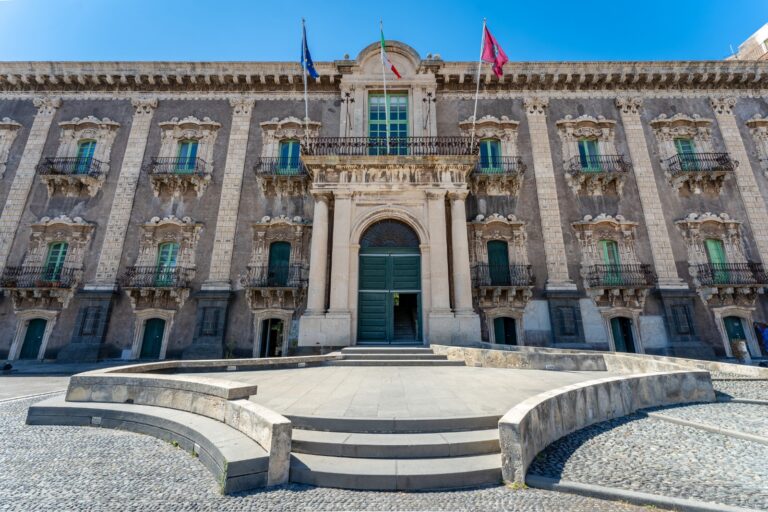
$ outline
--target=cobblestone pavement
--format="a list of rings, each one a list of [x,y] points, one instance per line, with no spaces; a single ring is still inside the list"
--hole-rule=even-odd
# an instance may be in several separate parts
[[[762,400],[768,401],[768,380],[751,381],[743,380],[713,380],[713,386],[718,394],[738,398]]]
[[[152,511],[293,511],[400,511],[434,510],[439,511],[499,511],[504,510],[554,512],[604,511],[637,512],[645,509],[624,504],[534,489],[515,490],[501,486],[450,492],[409,493],[360,492],[292,485],[268,491],[234,496],[218,495],[213,477],[198,461],[185,452],[149,436],[118,431],[85,427],[48,427],[24,425],[26,410],[36,399],[0,403],[0,511]]]
[[[537,456],[528,473],[578,482],[763,510],[768,510],[768,488],[766,484],[765,462],[768,458],[768,446],[697,429],[648,418],[638,414],[602,423],[583,429],[552,444]],[[656,409],[655,411],[727,428],[763,435],[768,425],[768,406],[721,403]],[[745,381],[737,388],[730,388],[736,397],[752,397],[764,392],[765,382]]]

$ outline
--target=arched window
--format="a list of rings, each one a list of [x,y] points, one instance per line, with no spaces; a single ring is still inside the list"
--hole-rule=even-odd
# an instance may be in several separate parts
[[[198,141],[194,140],[179,140],[177,159],[176,171],[180,173],[189,173],[194,172],[196,168],[196,164],[198,148]]]
[[[601,168],[599,155],[598,142],[596,139],[580,139],[578,142],[578,146],[581,169],[588,172],[598,172],[602,170]]]
[[[298,173],[300,160],[300,141],[293,139],[284,140],[279,142],[279,156],[277,168],[278,174],[290,175]]]
[[[76,174],[87,174],[90,170],[95,152],[96,145],[96,141],[91,139],[84,139],[77,142],[77,158],[74,170]]]
[[[509,258],[509,250],[507,241],[495,240],[487,242],[489,272],[490,284],[493,286],[507,286],[511,285],[511,280]]]
[[[283,241],[273,242],[270,246],[269,253],[268,276],[268,286],[273,287],[283,287],[288,286],[289,282],[290,257],[291,249],[291,244]]]
[[[168,286],[173,284],[179,249],[179,244],[175,242],[165,242],[158,245],[158,253],[156,269],[156,277],[155,281],[157,286]]]
[[[60,280],[62,271],[68,250],[68,242],[54,242],[49,244],[48,249],[45,266],[44,276],[44,280],[56,282]]]
[[[390,248],[419,248],[419,238],[415,231],[409,226],[403,222],[392,219],[387,219],[375,223],[368,228],[366,230],[361,237],[360,244],[361,248],[385,247]]]
[[[501,145],[498,139],[489,138],[480,140],[480,168],[483,172],[487,173],[502,172],[501,157]]]

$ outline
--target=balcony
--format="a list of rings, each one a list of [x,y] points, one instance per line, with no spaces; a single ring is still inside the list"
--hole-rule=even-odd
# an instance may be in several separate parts
[[[768,277],[761,263],[745,262],[747,263],[712,263],[693,265],[690,270],[697,288],[705,303],[716,306],[729,305],[737,305],[752,306],[764,286],[768,285]]]
[[[472,267],[472,280],[475,299],[479,308],[512,307],[524,308],[532,294],[532,289],[535,282],[531,265],[510,265],[506,266],[491,265],[483,263]]]
[[[716,194],[720,193],[723,183],[734,171],[739,162],[732,160],[728,153],[692,153],[679,153],[669,158],[664,161],[666,173],[673,188],[678,191],[686,189],[693,194],[700,194],[704,191]]]
[[[493,157],[488,158],[480,157],[472,174],[470,184],[471,191],[475,194],[483,193],[489,195],[509,195],[516,196],[519,192],[526,167],[521,158],[513,156]]]
[[[632,169],[631,163],[622,155],[591,155],[587,156],[576,156],[565,162],[566,178],[569,185],[576,194],[585,194],[595,196],[610,193],[621,194],[626,176]]]
[[[301,159],[293,157],[262,157],[257,159],[254,170],[264,193],[269,194],[304,195],[307,193],[308,175],[307,169]]]
[[[36,170],[47,187],[49,196],[60,194],[69,197],[77,197],[85,193],[91,197],[95,196],[104,180],[106,172],[108,166],[102,162],[93,158],[83,157],[45,157],[37,166]]]
[[[286,265],[284,266],[263,266],[249,267],[245,275],[241,276],[240,283],[247,292],[247,296],[251,309],[295,309],[301,306],[308,279],[308,272],[306,267],[302,265]]]
[[[180,308],[188,297],[190,285],[195,272],[193,268],[173,267],[141,266],[132,266],[127,268],[118,281],[119,285],[128,294],[134,309],[148,308],[173,309]]]
[[[193,194],[200,198],[211,179],[213,171],[212,166],[200,158],[176,157],[153,157],[148,165],[143,168],[149,174],[152,187],[156,197],[167,194],[178,197],[187,194]]]
[[[6,267],[0,278],[0,287],[8,291],[12,298],[16,310],[29,309],[50,309],[65,308],[82,278],[82,273],[81,269],[23,265],[25,266]]]
[[[650,265],[644,264],[603,264],[584,267],[582,273],[589,296],[593,298],[599,307],[613,307],[642,308],[649,289],[655,285],[656,277]]]
[[[301,158],[316,189],[364,188],[369,187],[378,190],[399,190],[406,184],[429,187],[450,181],[455,184],[466,183],[477,162],[479,146],[468,137],[369,137],[316,137],[302,142]]]

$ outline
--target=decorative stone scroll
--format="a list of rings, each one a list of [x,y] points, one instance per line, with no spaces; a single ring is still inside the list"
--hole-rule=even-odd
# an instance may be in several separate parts
[[[749,128],[755,145],[761,168],[767,179],[768,177],[768,117],[762,117],[758,113],[745,123]]]
[[[10,152],[10,150],[21,128],[21,124],[7,117],[0,119],[0,180],[4,175],[6,166]]]

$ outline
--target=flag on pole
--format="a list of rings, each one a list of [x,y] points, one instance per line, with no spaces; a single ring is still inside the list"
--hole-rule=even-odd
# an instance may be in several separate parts
[[[382,62],[387,66],[388,66],[398,79],[402,78],[402,77],[397,69],[388,58],[386,50],[385,40],[383,32],[383,27],[381,30],[381,54]]]
[[[306,29],[303,25],[303,39],[302,43],[301,64],[303,69],[313,78],[317,79],[319,75],[315,69],[313,61],[308,47],[306,33]]]
[[[482,61],[492,64],[492,70],[497,77],[503,77],[503,65],[510,61],[497,41],[486,26],[484,29],[484,39],[483,48],[481,56]]]

